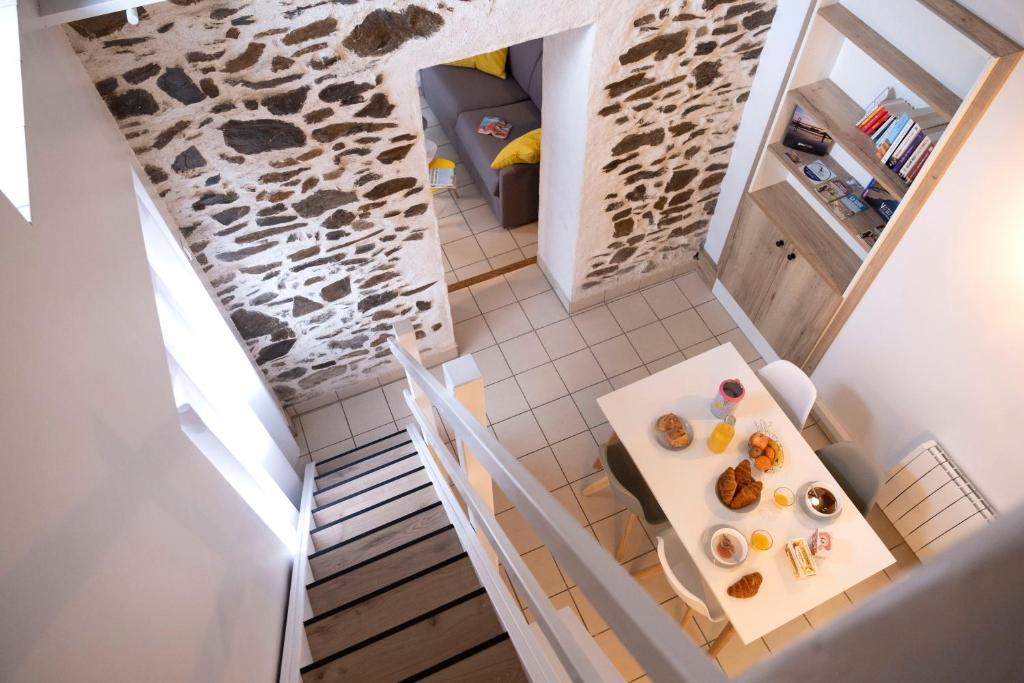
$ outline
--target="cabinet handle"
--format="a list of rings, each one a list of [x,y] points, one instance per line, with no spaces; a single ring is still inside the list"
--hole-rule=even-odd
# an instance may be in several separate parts
[[[781,239],[780,239],[775,242],[775,246],[780,248],[784,246],[785,242]]]
[[[787,260],[792,261],[796,259],[796,253],[792,252],[786,256]]]

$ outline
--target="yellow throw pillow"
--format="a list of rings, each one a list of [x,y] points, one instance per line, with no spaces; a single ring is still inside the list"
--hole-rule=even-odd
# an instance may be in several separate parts
[[[508,48],[503,48],[490,52],[450,62],[446,65],[452,66],[476,69],[488,74],[502,79],[506,79],[506,65]]]
[[[491,168],[497,170],[517,163],[530,164],[536,164],[540,162],[541,142],[541,128],[537,128],[511,141],[500,151],[491,164]]]

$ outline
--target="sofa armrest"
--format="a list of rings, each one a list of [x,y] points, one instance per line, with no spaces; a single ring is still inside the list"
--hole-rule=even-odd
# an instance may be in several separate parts
[[[514,164],[499,170],[498,197],[501,208],[500,219],[503,227],[510,228],[537,221],[539,205],[539,186],[540,164]]]

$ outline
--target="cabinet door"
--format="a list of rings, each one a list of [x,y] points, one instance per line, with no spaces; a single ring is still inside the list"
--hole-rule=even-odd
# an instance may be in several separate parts
[[[780,357],[799,365],[808,357],[815,343],[839,305],[841,298],[798,252],[787,248],[778,273],[756,316],[752,318],[754,324]]]
[[[772,282],[783,265],[786,253],[784,237],[748,195],[741,202],[737,222],[729,237],[720,266],[719,277],[737,303],[755,324],[766,302]],[[781,242],[783,246],[776,246]]]

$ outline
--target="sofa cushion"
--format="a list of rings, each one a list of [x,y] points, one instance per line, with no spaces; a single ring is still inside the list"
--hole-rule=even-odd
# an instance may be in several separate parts
[[[530,80],[529,84],[524,87],[529,97],[538,108],[542,110],[543,61],[542,56],[538,60],[535,68]]]
[[[455,134],[463,154],[463,162],[472,166],[483,186],[480,190],[497,196],[500,171],[491,169],[491,163],[504,146],[516,138],[540,126],[541,122],[540,112],[529,99],[500,107],[489,107],[461,113],[456,122]],[[483,116],[496,116],[509,122],[512,127],[509,137],[504,140],[477,133],[476,130]]]
[[[541,58],[543,47],[543,39],[539,38],[510,46],[507,67],[510,74],[518,83],[523,90],[527,91],[535,69]]]
[[[421,82],[424,97],[448,134],[452,135],[459,114],[464,111],[475,110],[485,107],[496,107],[529,99],[526,93],[514,79],[508,78],[503,80],[472,69],[440,65],[421,70]]]

